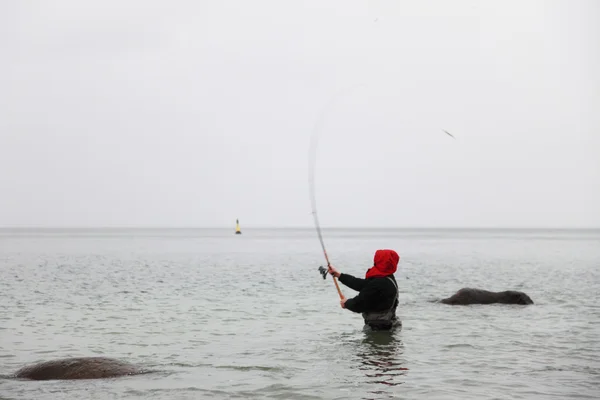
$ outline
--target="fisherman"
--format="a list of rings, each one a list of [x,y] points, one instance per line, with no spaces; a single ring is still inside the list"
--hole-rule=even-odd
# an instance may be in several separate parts
[[[334,266],[329,266],[328,272],[348,287],[360,293],[351,299],[342,298],[340,302],[341,307],[356,313],[362,313],[365,324],[373,330],[389,330],[394,327],[401,327],[401,322],[396,316],[396,309],[398,305],[398,287],[394,276],[399,260],[399,255],[393,250],[376,250],[374,257],[374,265],[368,269],[364,280],[345,273],[340,273]]]

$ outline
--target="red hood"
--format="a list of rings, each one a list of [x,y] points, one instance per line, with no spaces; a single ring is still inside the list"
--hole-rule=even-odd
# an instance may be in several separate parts
[[[391,275],[396,272],[398,263],[400,258],[398,254],[393,250],[389,250],[376,250],[374,257],[374,263],[373,267],[367,270],[366,274],[366,278],[377,277],[383,277]]]

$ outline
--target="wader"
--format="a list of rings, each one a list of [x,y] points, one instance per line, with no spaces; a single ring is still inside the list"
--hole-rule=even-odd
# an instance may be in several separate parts
[[[396,284],[393,279],[387,277],[393,284],[396,289],[396,294],[392,303],[390,309],[384,311],[370,312],[366,312],[362,313],[365,324],[373,330],[388,330],[396,326],[402,326],[401,321],[397,319],[396,314],[396,302],[398,298],[398,288]]]

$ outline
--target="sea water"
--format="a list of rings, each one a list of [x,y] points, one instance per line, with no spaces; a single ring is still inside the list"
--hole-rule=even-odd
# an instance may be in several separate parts
[[[326,263],[316,234],[312,229],[244,229],[242,235],[219,229],[29,229],[0,230],[0,398],[9,399],[381,399],[566,399],[600,398],[600,230],[591,230],[325,229],[323,235],[331,261],[340,271],[361,277],[371,265],[375,249],[394,248],[401,256],[396,276],[400,291],[398,314],[404,326],[394,333],[364,332],[361,315],[342,309],[330,275],[324,281],[317,268]],[[126,360],[156,371],[150,374],[102,380],[62,381],[20,381],[8,376],[26,364],[57,358],[100,355]],[[532,306],[503,305],[448,306],[434,301],[451,295],[463,286],[494,290],[522,290],[536,302]],[[341,284],[344,295],[350,298],[357,293]]]

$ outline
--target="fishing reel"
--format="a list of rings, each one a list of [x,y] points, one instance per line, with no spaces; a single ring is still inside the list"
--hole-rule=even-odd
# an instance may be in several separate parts
[[[325,280],[328,273],[328,269],[322,266],[321,265],[318,269],[322,276],[324,280]]]
[[[326,268],[322,266],[321,265],[318,269],[322,276],[324,280],[325,280],[328,273],[328,268]],[[344,297],[334,276],[333,278],[332,278],[337,290],[341,300],[345,299],[344,298]]]

